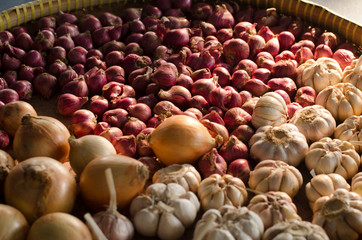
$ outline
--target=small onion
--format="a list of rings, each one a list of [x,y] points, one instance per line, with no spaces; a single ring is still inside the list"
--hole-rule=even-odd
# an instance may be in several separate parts
[[[29,225],[25,217],[20,211],[13,207],[8,205],[2,204],[0,204],[0,235],[2,239],[17,240],[21,240],[26,239],[27,234],[29,229]]]

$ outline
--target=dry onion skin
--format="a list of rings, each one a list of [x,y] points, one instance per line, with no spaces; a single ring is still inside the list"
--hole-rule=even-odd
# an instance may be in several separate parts
[[[98,157],[90,162],[84,169],[80,177],[79,183],[81,196],[86,204],[92,209],[96,211],[104,210],[109,203],[110,196],[107,185],[107,181],[105,175],[99,173],[103,173],[108,167],[112,170],[114,182],[116,188],[117,206],[120,209],[127,207],[133,198],[142,191],[149,176],[149,172],[146,166],[141,162],[133,158],[122,155],[110,155],[108,156]]]
[[[319,225],[324,228],[328,235],[331,240],[336,240],[343,239],[354,240],[358,239],[362,234],[362,197],[356,193],[347,191],[346,189],[337,189],[332,195],[328,196],[324,196],[318,199],[315,203],[313,210],[313,218],[312,223]]]
[[[70,214],[66,213],[58,212],[50,213],[43,216],[33,223],[28,233],[27,240],[43,240],[47,239],[58,240],[73,239],[92,240],[92,236],[87,226],[81,220]]]
[[[210,134],[205,126],[201,124],[198,120],[188,116],[182,115],[175,115],[168,118],[157,127],[149,136],[149,144],[155,154],[164,165],[189,163],[191,164],[196,162],[201,156],[217,145],[216,141]]]
[[[343,122],[337,126],[334,132],[334,137],[341,140],[351,142],[354,146],[356,150],[359,154],[362,154],[362,149],[361,145],[362,141],[362,118],[361,114],[360,116],[353,115],[344,120],[344,122]]]
[[[152,179],[153,183],[163,183],[167,184],[172,182],[177,183],[184,187],[186,191],[191,191],[195,193],[196,193],[198,188],[201,181],[201,177],[199,173],[193,165],[189,164],[172,164],[172,165],[162,168],[159,170],[154,174]]]
[[[250,151],[250,156],[255,159],[259,161],[270,159],[271,160],[279,160],[287,163],[294,166],[298,166],[304,158],[308,151],[308,144],[306,139],[304,135],[300,133],[297,127],[292,124],[287,123],[279,126],[265,126],[258,128],[256,132],[249,141]]]
[[[263,236],[263,240],[274,240],[287,239],[310,240],[330,240],[323,228],[318,225],[314,224],[310,222],[297,220],[290,220],[292,221],[278,223],[266,230]]]
[[[88,135],[78,138],[73,137],[75,136],[70,136],[68,140],[70,146],[69,159],[70,164],[75,173],[80,177],[81,173],[86,165],[95,158],[110,155],[115,155],[116,151],[112,143],[105,138],[97,135]]]
[[[8,205],[2,204],[0,204],[0,233],[1,239],[8,240],[21,240],[26,239],[27,234],[29,229],[29,225],[25,217],[20,211],[13,207]]]
[[[16,102],[12,102],[5,104],[6,105],[0,107],[0,125],[10,136],[14,136],[17,130],[20,126],[22,121],[22,117],[27,114],[29,114],[33,116],[37,116],[37,112],[36,111],[32,105],[24,101],[14,101]]]
[[[301,220],[301,217],[297,213],[297,207],[293,202],[289,195],[283,192],[275,191],[271,191],[269,192],[255,195],[250,201],[248,205],[248,209],[255,212],[262,219],[265,230],[272,226],[278,223],[293,220]]]
[[[70,212],[73,208],[76,197],[77,188],[75,178],[63,164],[56,160],[48,157],[34,157],[19,163],[10,171],[8,177],[6,178],[4,190],[5,198],[5,202],[10,205],[15,207],[22,212],[30,223],[32,223],[40,217],[48,213],[57,212]]]
[[[64,124],[55,118],[46,116],[32,116],[27,114],[22,119],[22,124],[18,129],[14,137],[13,146],[14,153],[17,160],[20,161],[33,157],[42,156],[53,158],[61,162],[65,162],[68,158],[70,147],[68,141],[70,134],[68,130]]]
[[[296,111],[294,115],[289,122],[297,126],[299,130],[306,138],[309,143],[317,141],[324,137],[330,137],[333,133],[336,127],[336,122],[334,118],[330,112],[322,106],[318,105],[308,106],[303,108]]]
[[[254,170],[250,172],[249,182],[249,187],[254,190],[264,193],[270,191],[279,191],[286,192],[290,197],[294,197],[297,194],[303,183],[303,179],[302,175],[298,169],[282,161],[276,160],[264,160],[259,163],[255,166]]]

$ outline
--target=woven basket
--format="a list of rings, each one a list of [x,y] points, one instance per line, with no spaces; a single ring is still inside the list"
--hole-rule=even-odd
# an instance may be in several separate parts
[[[247,4],[257,8],[275,7],[281,13],[293,16],[298,17],[315,25],[337,33],[358,46],[362,46],[362,27],[355,23],[347,19],[342,17],[328,9],[320,5],[304,0],[239,0],[239,3],[243,4]],[[96,7],[100,7],[117,4],[121,5],[130,4],[141,4],[147,2],[144,0],[134,0],[130,1],[126,0],[38,0],[10,8],[2,12],[0,15],[0,30],[11,29],[12,27],[20,25],[39,18],[45,16],[51,15],[61,11],[68,12],[84,9],[92,9]]]

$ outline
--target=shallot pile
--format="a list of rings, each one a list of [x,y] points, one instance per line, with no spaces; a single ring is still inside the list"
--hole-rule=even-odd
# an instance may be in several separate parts
[[[0,223],[13,221],[13,226],[0,229],[0,236],[19,236],[11,239],[46,239],[44,224],[63,239],[127,239],[147,237],[166,239],[228,239],[356,239],[362,235],[362,202],[360,173],[362,130],[362,59],[354,46],[332,32],[308,25],[301,19],[279,14],[275,8],[257,9],[240,5],[234,1],[218,1],[214,4],[203,2],[193,3],[189,0],[157,0],[138,8],[130,7],[112,12],[59,13],[41,18],[36,22],[37,30],[33,32],[22,26],[0,32],[0,177],[0,212],[14,212],[11,216],[0,213]],[[30,103],[34,94],[45,100],[56,99],[56,112],[68,119],[70,124],[66,126],[55,118],[39,115]],[[306,197],[305,206],[296,206],[292,198]],[[309,208],[310,216],[297,215],[300,207]],[[309,216],[312,222],[301,221]]]

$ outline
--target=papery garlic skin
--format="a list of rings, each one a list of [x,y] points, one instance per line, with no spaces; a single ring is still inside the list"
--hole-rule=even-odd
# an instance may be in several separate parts
[[[229,205],[225,205],[218,209],[210,209],[205,212],[202,217],[197,223],[194,231],[193,240],[211,240],[224,239],[229,240],[240,239],[261,240],[264,230],[263,222],[257,214],[250,210],[245,207],[236,207]]]
[[[275,191],[271,191],[264,194],[259,194],[254,196],[250,201],[248,205],[248,209],[253,211],[258,214],[258,216],[262,219],[265,230],[272,226],[278,223],[295,219],[297,220],[301,220],[301,217],[297,214],[297,210],[296,206],[292,201],[289,195],[283,192]]]
[[[263,236],[263,240],[276,240],[283,239],[318,240],[330,240],[323,228],[318,225],[314,224],[310,222],[297,220],[292,220],[287,222],[281,222],[274,225],[266,230]]]
[[[360,143],[358,143],[362,141],[362,118],[361,114],[360,116],[353,115],[344,120],[344,122],[343,122],[337,126],[334,132],[334,137],[341,140],[351,142],[354,146],[356,150],[359,154],[362,154],[362,147]]]
[[[201,177],[199,173],[193,165],[189,164],[173,164],[171,165],[166,167],[159,170],[154,174],[152,179],[153,183],[165,183],[165,184],[173,182],[173,183],[177,183],[184,187],[186,191],[191,191],[195,193],[197,190],[201,181]]]
[[[249,141],[250,151],[251,157],[260,161],[269,159],[272,160],[279,160],[285,162],[294,166],[298,166],[304,158],[308,151],[308,144],[306,139],[304,135],[300,132],[296,126],[292,124],[287,123],[279,126],[264,126],[259,128]]]
[[[329,86],[322,90],[317,96],[316,100],[316,104],[324,107],[331,112],[332,116],[336,119],[337,122],[341,122],[353,115],[357,115],[357,116],[362,114],[362,91],[350,83],[339,83],[333,86]]]
[[[360,165],[360,158],[359,154],[355,151],[354,147],[351,143],[337,139],[333,139],[326,137],[318,141],[313,143],[310,147],[309,153],[306,155],[305,160],[306,165],[309,170],[314,170],[316,174],[329,173],[335,173],[340,174],[343,178],[348,179],[352,178],[357,172]]]
[[[332,135],[336,127],[336,121],[330,112],[322,106],[318,105],[311,105],[313,106],[308,106],[296,111],[294,115],[289,122],[297,126],[298,130],[304,135],[309,143],[317,141],[324,137],[328,137]]]
[[[313,210],[313,218],[312,223],[319,225],[324,228],[328,235],[331,240],[335,240],[344,239],[354,240],[359,239],[362,235],[362,197],[356,193],[347,191],[346,189],[337,189],[332,195],[328,196],[324,196],[318,199],[315,203]]]
[[[282,161],[276,160],[264,160],[257,164],[254,169],[250,174],[249,181],[249,187],[254,190],[264,193],[270,191],[281,191],[287,193],[290,197],[294,197],[297,194],[303,183],[303,179],[302,175],[298,169]]]
[[[329,86],[334,85],[341,82],[342,74],[342,70],[337,61],[331,58],[321,57],[316,60],[312,59],[307,60],[307,61],[299,66],[297,70],[298,73],[296,82],[299,87],[305,86],[309,86],[316,90],[317,93]]]
[[[213,209],[217,209],[225,205],[231,205],[237,207],[242,206],[246,201],[248,196],[245,185],[242,180],[229,174],[226,174],[222,176],[218,174],[213,174],[201,181],[197,194],[198,194],[201,204],[201,205],[204,210]]]
[[[353,60],[351,64],[344,69],[342,76],[342,82],[347,83],[351,83],[355,86],[360,90],[362,91],[362,56],[361,56],[357,59]]]
[[[354,175],[351,181],[351,191],[356,193],[360,195],[362,198],[362,172],[358,172],[358,173]]]
[[[130,211],[135,229],[142,235],[149,237],[153,237],[156,236],[164,240],[180,238],[184,233],[186,228],[190,227],[196,219],[197,213],[200,207],[199,201],[197,197],[193,192],[184,190],[184,187],[176,183],[170,183],[166,184],[162,183],[154,183],[147,188],[144,194],[140,195],[133,199],[130,206]]]
[[[343,188],[349,191],[351,187],[348,183],[341,175],[334,173],[330,173],[328,174],[320,174],[315,176],[311,179],[309,183],[306,184],[305,190],[306,196],[308,199],[310,208],[313,209],[313,207],[315,202],[319,197],[332,195],[334,191],[339,188]]]

